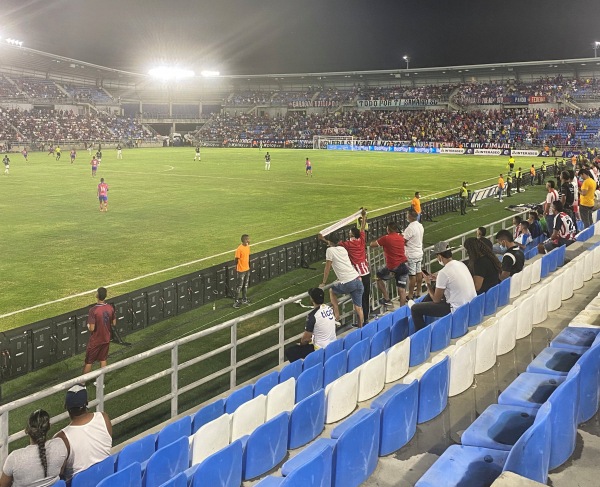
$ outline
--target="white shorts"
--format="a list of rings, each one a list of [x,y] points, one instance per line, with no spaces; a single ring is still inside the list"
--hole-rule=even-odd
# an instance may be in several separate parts
[[[409,257],[407,261],[407,266],[409,270],[409,276],[413,276],[421,272],[422,272],[422,257],[416,258],[411,258]]]

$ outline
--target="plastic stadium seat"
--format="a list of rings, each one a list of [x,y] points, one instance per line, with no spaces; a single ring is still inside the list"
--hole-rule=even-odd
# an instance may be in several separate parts
[[[140,463],[134,462],[115,473],[107,477],[98,483],[96,487],[142,487],[141,472],[141,467]]]
[[[481,294],[472,299],[469,303],[469,313],[468,326],[471,327],[479,325],[483,321],[484,313],[485,295]]]
[[[188,483],[188,478],[186,474],[187,473],[180,473],[171,479],[161,485],[160,487],[187,487]]]
[[[325,351],[324,362],[325,362],[334,355],[340,352],[344,349],[344,339],[340,338],[331,343],[325,347]]]
[[[371,341],[370,358],[377,356],[382,353],[390,347],[391,341],[391,328],[387,327],[389,328],[384,328],[376,333],[373,337]]]
[[[387,383],[394,382],[398,380],[408,373],[410,357],[410,344],[411,338],[409,337],[403,341],[392,346],[386,352],[386,371],[385,382]]]
[[[535,291],[535,305],[533,306],[532,323],[534,325],[540,324],[547,319],[548,313],[549,285],[544,283],[539,286]]]
[[[201,426],[215,419],[224,413],[225,409],[225,399],[220,399],[204,407],[199,410],[193,415],[192,423],[192,434],[196,432]]]
[[[452,326],[452,314],[449,314],[436,320],[431,326],[431,344],[430,348],[431,352],[441,350],[449,346],[451,338]]]
[[[558,269],[559,248],[555,248],[548,254],[549,258],[549,272],[554,272]]]
[[[182,437],[188,437],[191,433],[191,416],[184,416],[184,417],[172,423],[168,424],[158,432],[156,440],[156,448],[157,450],[177,440]]]
[[[411,383],[414,378],[419,379],[419,403],[417,423],[420,424],[430,420],[439,415],[445,408],[447,404],[449,388],[449,371],[450,365],[448,356],[440,356],[435,358],[436,362],[431,364],[425,371],[410,374],[403,379],[403,384]]]
[[[361,341],[361,331],[360,329],[356,329],[347,334],[344,338],[344,349],[349,350],[357,343]]]
[[[151,434],[133,442],[122,448],[118,454],[116,462],[116,471],[119,471],[136,462],[141,464],[150,458],[156,449],[156,435]]]
[[[531,283],[532,285],[537,283],[540,282],[541,278],[541,268],[542,264],[541,259],[537,259],[529,265],[532,267],[531,276]]]
[[[309,354],[303,361],[303,372],[310,368],[314,366],[318,366],[322,367],[324,362],[324,349],[317,349]]]
[[[293,449],[298,448],[308,443],[318,436],[323,431],[325,423],[325,389],[321,389],[296,404],[291,413],[289,423],[289,429],[288,448]]]
[[[364,340],[368,338],[371,339],[377,332],[377,321],[373,321],[365,325],[360,329],[361,333],[361,340]]]
[[[71,487],[83,487],[96,486],[101,481],[105,479],[114,473],[114,457],[110,456],[103,460],[93,465],[73,476],[71,482]]]
[[[344,418],[352,413],[356,407],[358,395],[358,370],[349,372],[330,384],[325,388],[326,406],[325,422],[328,424],[336,422]]]
[[[337,440],[334,451],[334,462],[333,487],[357,487],[370,477],[377,465],[378,459],[380,428],[380,409],[361,409],[334,429],[331,434],[332,439]]]
[[[429,357],[431,349],[431,324],[411,335],[410,354],[410,358],[409,365],[412,367],[421,364]]]
[[[191,438],[191,464],[196,465],[200,463],[205,459],[230,444],[231,432],[231,415],[225,413],[216,419],[202,426]]]
[[[218,487],[239,487],[242,482],[243,449],[241,440],[237,440],[214,454],[207,458],[193,470],[190,485],[192,487],[201,487],[205,486]]]
[[[600,246],[596,246],[591,252],[593,253],[593,273],[595,274],[599,272],[600,272]]]
[[[358,402],[364,401],[373,398],[382,391],[385,386],[385,378],[386,356],[384,351],[377,356],[369,360],[358,368],[359,374]]]
[[[383,456],[388,455],[398,450],[409,442],[415,434],[416,430],[418,408],[419,384],[415,379],[411,384],[400,384],[396,385],[382,394],[374,400],[371,404],[372,409],[376,408],[381,410],[380,431],[379,456]]]
[[[508,305],[510,301],[510,288],[511,284],[510,283],[511,279],[510,277],[500,282],[499,286],[498,301],[498,307],[502,307]]]
[[[553,411],[552,417],[556,419],[551,423],[551,442],[550,469],[556,468],[564,463],[571,455],[575,448],[577,425],[579,414],[579,381],[580,369],[579,365],[575,365],[571,370],[566,378],[554,375],[545,374],[527,373],[520,374],[498,398],[498,404],[528,407],[539,407],[547,400],[551,403]]]
[[[357,343],[348,350],[348,364],[347,369],[349,372],[357,368],[368,360],[370,355],[370,339],[368,338]]]
[[[594,260],[594,256],[592,251],[589,251],[584,254],[585,265],[584,263],[584,273],[583,277],[586,282],[592,279],[593,277]]]
[[[590,347],[600,332],[600,328],[595,329],[574,327],[566,327],[554,338],[550,344],[550,347],[556,348],[573,349],[578,349],[582,347]]]
[[[265,422],[266,414],[266,396],[262,395],[242,404],[233,414],[231,421],[231,441],[234,441],[244,436],[251,434],[254,430]]]
[[[499,295],[500,289],[500,284],[492,287],[484,294],[485,298],[484,303],[484,316],[489,316],[494,315],[498,306]]]
[[[451,338],[453,339],[458,338],[466,334],[468,330],[469,314],[469,304],[467,303],[458,308],[452,312],[452,329]]]
[[[520,339],[532,333],[534,308],[539,305],[535,294],[529,294],[524,297],[515,300],[515,306],[518,310],[517,315],[516,339]]]
[[[156,451],[147,462],[143,477],[143,487],[158,487],[189,467],[189,441],[186,436]]]
[[[285,411],[290,411],[293,409],[295,402],[295,387],[296,381],[293,377],[277,385],[271,389],[267,395],[267,399],[265,421],[270,419]]]
[[[323,376],[323,386],[325,387],[329,384],[336,380],[347,372],[347,350],[343,350],[336,354],[331,357],[325,362]]]
[[[323,387],[323,365],[316,365],[303,371],[296,382],[296,402],[298,402],[314,393]]]
[[[253,431],[247,439],[244,450],[243,459],[243,476],[244,480],[249,480],[257,477],[267,472],[276,466],[283,460],[287,453],[288,437],[289,413],[284,412],[261,425]]]
[[[415,487],[489,487],[503,471],[510,471],[545,484],[547,480],[548,468],[549,437],[550,423],[549,416],[551,407],[546,406],[544,410],[540,409],[537,420],[517,441],[510,451],[505,451],[479,447],[455,445],[450,446],[417,483]]]
[[[296,381],[302,370],[302,360],[298,360],[291,363],[287,364],[280,370],[279,375],[279,383],[285,382],[291,378],[294,378]]]
[[[531,286],[532,271],[532,267],[529,265],[525,265],[521,272],[521,291],[523,292],[528,290]]]
[[[266,396],[273,387],[279,383],[279,374],[276,370],[260,378],[255,382],[253,390],[253,396],[256,397],[262,394]]]
[[[409,325],[409,321],[408,317],[404,317],[399,319],[393,324],[391,328],[390,345],[392,346],[406,339],[410,334]]]
[[[510,287],[510,299],[512,299],[516,298],[520,295],[521,291],[521,287],[522,277],[521,273],[517,273],[513,275],[512,274],[510,281],[511,282]],[[542,277],[546,277],[543,274]],[[543,267],[543,262],[542,265]]]
[[[503,355],[514,349],[516,342],[516,334],[518,315],[519,311],[517,307],[511,305],[504,308],[501,312],[497,314],[498,320],[498,339],[497,354],[498,356]]]
[[[381,317],[377,321],[377,330],[380,331],[383,329],[387,328],[391,328],[394,323],[394,313],[388,313]]]
[[[456,344],[448,348],[444,353],[450,357],[450,374],[448,396],[452,397],[462,393],[472,385],[474,379],[476,355],[477,343],[477,337],[470,334],[458,340]]]
[[[573,263],[571,265],[575,265],[575,269],[573,283],[573,288],[576,290],[582,288],[584,283],[585,267],[585,260],[583,254],[574,259]]]
[[[549,278],[548,289],[548,312],[554,311],[558,309],[562,306],[563,284],[564,272],[559,272],[554,274]]]
[[[52,487],[66,487],[66,482],[63,480],[59,480],[53,484],[52,483]]]
[[[497,318],[493,317],[487,320],[476,329],[477,336],[477,340],[475,364],[475,374],[480,374],[492,368],[496,362],[498,343],[498,336],[499,322]]]
[[[225,412],[229,414],[234,413],[239,406],[249,401],[253,398],[253,385],[248,385],[232,392],[226,399],[225,408]],[[299,363],[300,368],[302,363]]]

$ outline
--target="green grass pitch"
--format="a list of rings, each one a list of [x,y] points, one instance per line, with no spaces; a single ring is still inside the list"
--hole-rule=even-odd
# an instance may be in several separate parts
[[[20,154],[11,154],[10,176],[0,175],[0,210],[2,218],[0,273],[3,277],[3,289],[0,295],[0,314],[5,314],[110,284],[117,283],[200,259],[197,263],[110,288],[109,295],[114,296],[230,259],[242,233],[250,233],[254,252],[316,233],[319,227],[348,215],[361,206],[371,209],[388,208],[372,215],[380,214],[407,206],[415,191],[420,190],[424,201],[454,191],[465,178],[475,187],[490,184],[506,166],[505,158],[444,155],[315,151],[311,150],[271,150],[271,171],[264,170],[265,149],[203,149],[201,162],[194,161],[194,148],[169,148],[124,150],[124,160],[117,160],[115,150],[106,150],[96,178],[92,178],[88,151],[79,151],[75,164],[70,163],[66,145],[62,160],[57,161],[43,152],[31,153],[27,164]],[[0,331],[59,314],[90,303],[94,295],[87,295],[0,319]],[[108,213],[100,213],[95,190],[101,176],[110,185]],[[304,166],[306,156],[313,162],[313,178],[306,176]]]

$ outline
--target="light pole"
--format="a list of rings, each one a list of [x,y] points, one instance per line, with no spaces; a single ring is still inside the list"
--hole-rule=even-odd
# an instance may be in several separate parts
[[[591,45],[593,45],[594,53],[594,57],[597,58],[597,51],[600,46],[600,41],[596,41]]]
[[[404,55],[403,58],[406,63],[406,68],[408,71],[409,67],[410,57],[408,55]],[[598,44],[600,44],[599,42]]]

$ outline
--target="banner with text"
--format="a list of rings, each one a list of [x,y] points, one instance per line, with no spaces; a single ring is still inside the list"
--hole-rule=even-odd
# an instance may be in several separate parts
[[[415,153],[428,153],[435,154],[440,153],[440,149],[431,147],[394,146],[362,146],[347,144],[327,144],[327,150],[348,151],[363,151],[386,152]]]
[[[357,100],[357,108],[386,108],[409,107],[437,106],[440,100],[435,99],[413,98],[405,98],[401,99],[388,99],[366,100]]]

